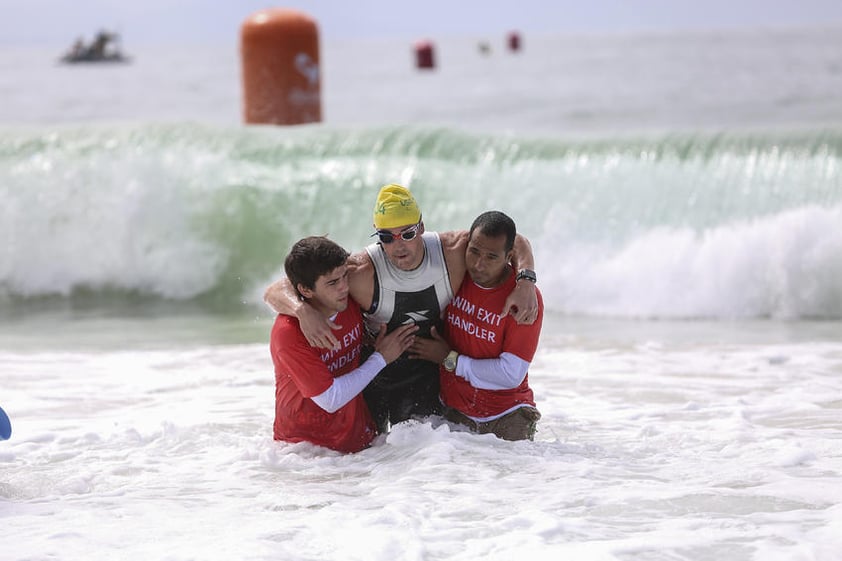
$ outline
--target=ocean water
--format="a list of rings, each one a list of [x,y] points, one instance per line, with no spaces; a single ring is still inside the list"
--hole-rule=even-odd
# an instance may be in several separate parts
[[[12,419],[13,437],[0,443],[0,556],[3,560],[160,559],[430,560],[495,559],[832,561],[842,546],[842,35],[837,28],[663,34],[524,38],[523,53],[507,53],[501,39],[482,57],[475,38],[439,40],[436,71],[414,70],[410,41],[322,42],[324,123],[287,128],[241,125],[236,45],[163,49],[123,46],[136,60],[129,66],[67,68],[54,63],[61,49],[5,49],[0,59],[0,404]],[[272,441],[273,377],[267,342],[272,316],[260,300],[290,245],[305,234],[328,234],[351,250],[368,243],[370,207],[381,183],[402,182],[414,190],[430,230],[466,228],[475,215],[492,207],[509,213],[532,243],[548,315],[530,377],[543,416],[535,442],[507,442],[462,432],[434,420],[400,424],[366,451],[346,456],[308,445]]]

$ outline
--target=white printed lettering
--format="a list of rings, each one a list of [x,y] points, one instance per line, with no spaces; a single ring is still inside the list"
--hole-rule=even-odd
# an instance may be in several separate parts
[[[474,323],[453,314],[448,314],[448,322],[454,327],[478,339],[493,342],[497,341],[495,332],[478,326]]]
[[[479,308],[477,315],[478,320],[485,322],[490,324],[499,326],[502,319],[501,315],[495,313],[490,311],[483,308]]]
[[[473,315],[475,311],[475,305],[466,300],[460,296],[456,296],[453,301],[453,305],[458,309],[464,312],[469,315]]]

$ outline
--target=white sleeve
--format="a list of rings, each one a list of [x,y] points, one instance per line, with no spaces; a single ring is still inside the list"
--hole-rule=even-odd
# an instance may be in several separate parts
[[[320,394],[311,398],[317,405],[329,413],[334,413],[349,402],[363,390],[386,365],[386,361],[379,352],[374,352],[361,366],[350,372],[334,379],[330,387]]]
[[[467,380],[474,388],[490,390],[500,390],[516,388],[521,384],[527,373],[530,363],[513,354],[504,352],[498,358],[490,359],[474,359],[463,355],[459,355],[455,374]]]

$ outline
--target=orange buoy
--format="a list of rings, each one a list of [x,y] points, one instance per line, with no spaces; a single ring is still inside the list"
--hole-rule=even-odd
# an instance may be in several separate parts
[[[520,50],[521,46],[521,41],[519,33],[515,31],[509,33],[507,39],[508,45],[510,50],[515,52]]]
[[[241,27],[240,46],[242,73],[244,122],[252,124],[271,124],[286,125],[321,122],[321,88],[318,31],[315,21],[305,14],[294,10],[271,8],[259,11],[247,18]]]
[[[431,69],[435,68],[434,45],[429,41],[423,40],[425,41],[420,41],[415,44],[415,49],[416,67],[420,69]]]

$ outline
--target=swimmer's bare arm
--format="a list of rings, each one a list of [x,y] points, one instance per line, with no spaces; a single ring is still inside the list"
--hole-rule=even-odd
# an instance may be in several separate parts
[[[443,232],[439,234],[451,279],[454,295],[458,290],[466,273],[465,256],[470,232],[464,230]],[[532,324],[538,318],[538,303],[535,284],[527,280],[520,280],[508,296],[503,309],[501,315],[511,314],[519,324]],[[512,263],[515,270],[526,269],[534,270],[534,258],[531,245],[528,239],[520,234],[517,234],[514,241]]]
[[[457,294],[466,273],[465,255],[467,250],[468,234],[468,230],[452,231],[440,232],[439,235],[451,284],[453,294]]]
[[[341,327],[323,316],[309,304],[299,298],[290,281],[285,277],[271,284],[264,293],[264,300],[276,313],[297,317],[302,331],[310,346],[330,349],[336,347],[339,342],[332,331]],[[348,269],[349,292],[352,299],[364,309],[370,308],[373,291],[373,266],[365,251],[352,254],[347,261]]]
[[[299,298],[288,278],[284,277],[270,285],[264,293],[264,301],[277,313],[298,318],[302,332],[311,346],[325,348],[333,348],[337,341],[330,331],[341,327],[322,315],[313,307]],[[324,335],[325,329],[329,335]]]
[[[508,296],[504,305],[502,315],[509,313],[521,324],[533,324],[538,317],[539,309],[535,283],[528,280],[522,279],[516,283],[515,287]],[[531,245],[528,239],[520,234],[516,234],[513,249],[512,265],[516,271],[523,269],[535,270],[534,256]]]

